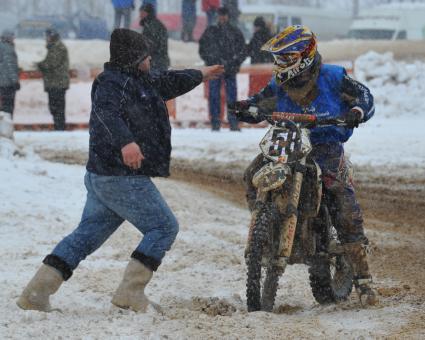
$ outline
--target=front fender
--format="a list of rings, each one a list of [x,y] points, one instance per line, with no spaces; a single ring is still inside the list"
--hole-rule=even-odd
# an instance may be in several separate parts
[[[263,192],[267,192],[278,188],[282,186],[285,182],[287,177],[291,172],[291,171],[288,165],[281,163],[274,163],[270,162],[265,165],[258,171],[257,171],[253,177],[252,182],[254,186],[258,191]]]

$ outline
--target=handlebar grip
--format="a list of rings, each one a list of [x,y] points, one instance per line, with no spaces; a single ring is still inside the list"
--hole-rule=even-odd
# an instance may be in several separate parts
[[[294,122],[305,123],[316,123],[318,118],[314,115],[310,114],[303,114],[284,112],[273,112],[272,117],[273,121],[285,120],[289,120]]]

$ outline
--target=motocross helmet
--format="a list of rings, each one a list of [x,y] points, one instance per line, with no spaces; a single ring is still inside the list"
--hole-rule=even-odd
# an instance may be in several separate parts
[[[299,25],[293,25],[287,27],[263,45],[261,49],[271,53],[274,58],[274,74],[277,82],[280,86],[290,81],[294,87],[301,87],[308,77],[307,70],[320,66],[320,56],[317,50],[317,40],[315,35],[307,26]]]

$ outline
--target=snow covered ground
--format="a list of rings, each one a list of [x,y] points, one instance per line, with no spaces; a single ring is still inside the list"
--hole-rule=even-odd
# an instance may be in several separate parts
[[[46,148],[56,150],[87,150],[88,132],[77,131],[72,132],[15,132],[15,140],[22,150],[14,156],[15,146],[2,139],[0,145],[0,190],[2,194],[0,209],[0,270],[2,277],[0,284],[0,338],[72,338],[95,339],[103,338],[180,339],[193,338],[258,339],[303,338],[371,338],[393,334],[407,323],[412,313],[418,313],[412,306],[403,304],[360,310],[354,298],[343,305],[320,307],[314,302],[308,283],[308,275],[305,266],[291,266],[280,282],[277,314],[257,313],[247,314],[245,307],[245,271],[243,252],[249,218],[247,211],[217,197],[186,184],[160,179],[156,182],[180,221],[181,231],[176,242],[146,292],[163,307],[163,315],[151,309],[145,316],[116,309],[110,303],[110,298],[120,279],[131,252],[142,237],[127,223],[101,248],[80,265],[73,276],[52,299],[54,305],[62,309],[62,313],[54,312],[49,314],[18,310],[15,300],[44,257],[62,237],[71,231],[79,221],[85,198],[83,183],[84,167],[46,162],[34,153],[34,149]],[[423,172],[425,165],[425,142],[422,136],[424,117],[416,115],[386,117],[380,114],[358,130],[346,146],[356,165],[387,166],[402,165]],[[213,162],[248,161],[257,153],[257,144],[266,129],[245,129],[240,133],[225,131],[214,133],[205,129],[173,129],[173,156],[180,159],[196,159]]]
[[[164,308],[162,314],[150,309],[146,315],[117,309],[110,304],[110,299],[119,281],[131,253],[141,237],[132,226],[126,223],[96,252],[80,265],[73,276],[52,299],[52,303],[63,311],[49,314],[19,310],[15,302],[22,289],[40,264],[41,260],[63,236],[72,231],[79,221],[85,198],[83,182],[84,167],[47,162],[36,154],[36,149],[51,149],[59,154],[65,150],[87,151],[88,133],[84,131],[68,132],[15,132],[15,141],[19,148],[7,140],[0,140],[0,248],[0,339],[48,338],[111,339],[232,339],[333,338],[366,339],[398,334],[398,330],[406,326],[411,318],[423,312],[422,306],[403,302],[362,310],[354,299],[340,305],[323,307],[314,302],[307,280],[308,276],[305,266],[291,266],[281,279],[275,314],[261,312],[248,314],[245,307],[245,269],[243,253],[249,219],[248,211],[188,184],[158,178],[156,183],[179,219],[181,228],[175,244],[147,290],[147,294]],[[402,64],[387,60],[388,56],[368,55],[358,61],[359,78],[369,83],[377,100],[377,115],[356,131],[347,144],[347,150],[356,165],[370,166],[373,171],[403,171],[405,176],[424,176],[425,163],[424,114],[424,99],[423,64]],[[173,158],[214,163],[249,162],[258,152],[257,145],[266,129],[244,129],[239,134],[224,129],[218,134],[205,129],[173,129]],[[21,109],[14,118],[28,120],[33,115],[46,116],[44,103],[40,101],[41,83],[27,82],[18,95],[18,105]],[[86,119],[90,103],[88,95],[89,82],[74,83],[70,91],[69,107],[74,116]],[[206,113],[201,86],[190,94],[182,112],[186,118]],[[386,242],[398,242],[398,236],[387,232],[384,238],[373,232],[371,240],[379,245]],[[378,284],[384,287],[393,284],[390,279],[378,279]],[[419,339],[423,334],[423,326],[414,337]],[[376,74],[370,72],[380,65],[382,70]]]

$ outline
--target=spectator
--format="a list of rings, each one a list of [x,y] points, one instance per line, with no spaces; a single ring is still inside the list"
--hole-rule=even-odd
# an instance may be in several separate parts
[[[230,25],[228,12],[227,8],[221,7],[218,11],[218,25],[214,25],[207,28],[201,37],[199,43],[199,53],[206,65],[223,64],[225,69],[224,76],[209,82],[209,109],[211,120],[211,126],[213,131],[219,131],[221,126],[220,112],[221,106],[220,90],[222,82],[224,82],[226,93],[227,104],[233,104],[237,99],[237,89],[236,76],[242,63],[246,57],[244,37],[242,33],[237,27]],[[231,131],[239,131],[238,122],[235,116],[228,112],[228,119]]]
[[[238,4],[238,0],[222,0],[222,6],[227,8],[229,12],[229,21],[231,25],[238,26],[238,19],[241,12],[240,12]]]
[[[193,30],[195,26],[196,22],[196,0],[183,0],[182,3],[182,26],[181,39],[186,42],[191,41],[193,41]]]
[[[273,58],[272,54],[261,50],[262,46],[273,37],[268,27],[267,27],[263,17],[259,16],[254,21],[254,33],[252,39],[248,45],[247,52],[251,59],[251,64],[268,63],[273,62]]]
[[[207,21],[207,26],[210,26],[216,24],[217,15],[217,11],[220,6],[220,0],[202,0],[202,10],[206,13]]]
[[[73,232],[63,239],[43,261],[42,265],[23,291],[16,304],[24,310],[52,311],[49,296],[56,293],[64,281],[68,280],[81,261],[98,249],[125,220],[129,221],[145,236],[132,254],[122,280],[113,297],[111,302],[118,307],[145,313],[150,302],[143,292],[177,236],[179,225],[173,213],[152,181],[150,177],[168,177],[170,173],[171,127],[165,101],[186,93],[202,82],[217,76],[223,72],[223,67],[218,65],[198,70],[167,71],[153,76],[149,73],[150,59],[147,44],[139,33],[126,29],[115,29],[111,35],[110,50],[110,61],[105,63],[104,70],[94,81],[92,87],[92,109],[90,120],[89,158],[86,168],[85,183],[88,193],[80,224]],[[124,243],[125,252],[130,246]]]
[[[14,33],[11,31],[5,30],[0,37],[0,111],[10,113],[12,117],[13,115],[16,91],[20,89],[18,63],[14,43]]]
[[[121,21],[123,17],[124,24],[123,28],[129,28],[130,26],[131,14],[132,10],[134,10],[134,0],[112,0],[113,6],[114,6],[115,14],[114,28],[118,28],[121,27]]]
[[[36,64],[37,68],[42,72],[44,83],[44,89],[48,94],[49,110],[53,117],[55,130],[65,130],[65,95],[66,91],[69,87],[69,61],[67,48],[65,46],[62,42],[59,34],[55,29],[50,28],[46,30],[46,40],[47,54],[44,60]]]
[[[154,8],[155,13],[159,12],[158,11],[157,0],[142,0],[142,4],[141,4],[142,6],[147,4],[151,4]]]
[[[154,71],[163,71],[168,69],[170,65],[170,62],[168,54],[168,33],[166,27],[156,18],[155,9],[152,4],[141,5],[139,10],[140,24],[142,28],[142,36],[148,41],[150,48],[150,54],[152,59],[151,64],[151,69]]]

